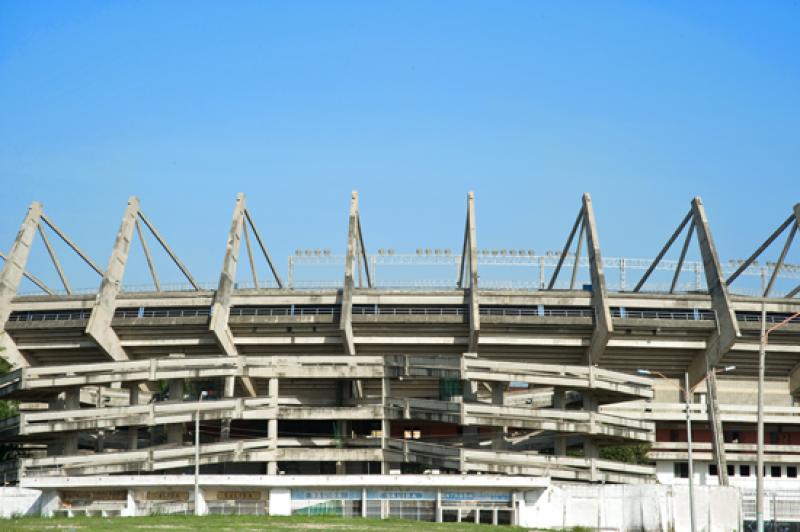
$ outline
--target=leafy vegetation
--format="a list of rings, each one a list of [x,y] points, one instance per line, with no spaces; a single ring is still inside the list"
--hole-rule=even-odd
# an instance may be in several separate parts
[[[647,456],[650,446],[646,443],[622,445],[607,446],[600,449],[600,458],[632,464],[642,465],[651,463]]]

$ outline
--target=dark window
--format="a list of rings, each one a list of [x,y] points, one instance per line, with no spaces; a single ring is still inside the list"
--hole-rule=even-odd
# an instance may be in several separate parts
[[[727,473],[729,477],[734,476],[735,476],[735,468],[734,466],[729,464],[726,469],[727,469]]]
[[[773,477],[778,478],[782,476],[781,466],[771,466],[770,469],[770,476]]]
[[[679,441],[678,438],[678,431],[676,430],[670,430],[670,440],[671,442],[675,442]]]
[[[769,434],[770,444],[774,445],[779,443],[779,433],[777,432],[770,432]]]
[[[748,465],[740,465],[739,470],[741,478],[742,477],[746,477],[750,476],[750,466]]]
[[[688,478],[688,463],[684,462],[675,462],[674,465],[674,473],[677,478]]]
[[[798,468],[795,466],[787,466],[786,476],[790,478],[797,478]]]
[[[717,464],[709,464],[708,471],[710,476],[717,476],[718,474]]]

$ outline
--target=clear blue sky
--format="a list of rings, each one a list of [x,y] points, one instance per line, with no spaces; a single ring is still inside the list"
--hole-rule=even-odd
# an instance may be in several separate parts
[[[653,256],[685,212],[693,195],[703,196],[722,258],[745,257],[800,202],[800,58],[800,3],[506,2],[0,2],[0,245],[8,250],[28,204],[34,200],[102,265],[106,264],[127,197],[134,194],[199,280],[216,280],[236,191],[246,192],[254,216],[282,270],[287,255],[299,246],[344,250],[350,190],[359,189],[367,247],[411,251],[420,246],[459,248],[468,189],[476,192],[479,247],[560,248],[586,190],[593,196],[605,256]],[[77,287],[96,283],[78,264],[70,264]],[[50,266],[37,258],[30,269],[57,284]],[[125,281],[146,280],[142,263]]]

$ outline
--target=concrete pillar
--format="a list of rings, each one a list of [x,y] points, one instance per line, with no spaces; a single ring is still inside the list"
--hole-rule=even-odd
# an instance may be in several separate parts
[[[270,441],[269,449],[277,451],[278,445],[278,425],[277,414],[279,395],[279,383],[278,378],[269,378],[268,389],[269,396],[275,406],[275,419],[268,419],[268,438]],[[269,461],[267,467],[267,474],[272,475],[276,475],[278,472],[276,461]]]
[[[67,389],[64,394],[64,410],[76,410],[80,408],[80,387],[73,387]],[[78,453],[78,433],[68,433],[63,436],[63,450],[62,454],[67,455],[74,455]]]
[[[478,431],[478,427],[474,426],[463,426],[462,430],[464,447],[475,448],[479,446]],[[463,385],[462,398],[464,403],[477,402],[477,391],[478,383],[473,381],[464,381]]]
[[[391,436],[391,424],[385,413],[386,409],[384,408],[381,421],[381,447],[385,454],[388,440]],[[387,398],[391,396],[391,380],[388,378],[382,378],[382,403],[384,407],[387,402]],[[381,466],[381,474],[390,474],[390,463],[386,461],[382,461]]]
[[[138,449],[138,428],[132,426],[127,429],[127,446],[128,450],[134,450]],[[129,385],[129,406],[135,406],[139,404],[139,387],[138,383],[133,383]]]
[[[183,434],[184,428],[183,424],[176,423],[166,425],[167,437],[167,442],[171,444],[177,444],[179,445],[183,443]],[[171,379],[169,382],[169,402],[183,402],[184,387],[182,379]]]
[[[104,451],[105,437],[105,433],[104,429],[99,429],[96,434],[96,440],[95,451],[99,453]],[[104,408],[106,404],[103,395],[103,387],[98,385],[96,392],[96,400],[95,407],[98,409]]]
[[[504,406],[504,395],[506,384],[499,382],[494,382],[491,384],[492,390],[492,404],[495,406]],[[492,450],[505,450],[505,440],[504,438],[506,427],[494,427],[492,431]]]
[[[235,391],[235,377],[226,377],[224,383],[224,388],[223,395],[226,399],[234,397]],[[228,441],[230,438],[230,434],[231,418],[224,418],[221,420],[220,437],[220,441]]]
[[[566,397],[565,390],[561,388],[554,388],[552,399],[552,407],[555,409],[562,410],[566,410]],[[563,435],[556,435],[554,438],[554,454],[560,456],[566,456],[567,448],[567,437]]]
[[[599,458],[599,449],[595,442],[588,436],[584,440],[583,444],[584,450],[584,458]],[[583,397],[583,407],[586,412],[597,412],[598,408],[598,403],[593,393],[589,391],[584,391],[582,395]]]
[[[348,438],[349,424],[347,420],[337,420],[337,428],[341,444],[343,447],[345,444],[345,442]],[[336,474],[346,474],[346,462],[342,461],[336,461]]]
[[[443,520],[442,510],[442,506],[441,489],[437,489],[436,495],[435,516],[435,522],[441,523]]]

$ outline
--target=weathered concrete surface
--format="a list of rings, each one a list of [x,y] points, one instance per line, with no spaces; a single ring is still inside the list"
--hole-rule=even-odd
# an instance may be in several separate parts
[[[636,486],[624,485],[584,486],[560,484],[547,489],[527,492],[519,513],[519,525],[542,529],[565,529],[579,526],[594,529],[626,531],[655,531],[666,532],[691,530],[688,487],[679,486],[645,485]],[[728,487],[705,487],[695,487],[696,522],[699,530],[726,532],[740,529],[741,502],[738,488]]]

